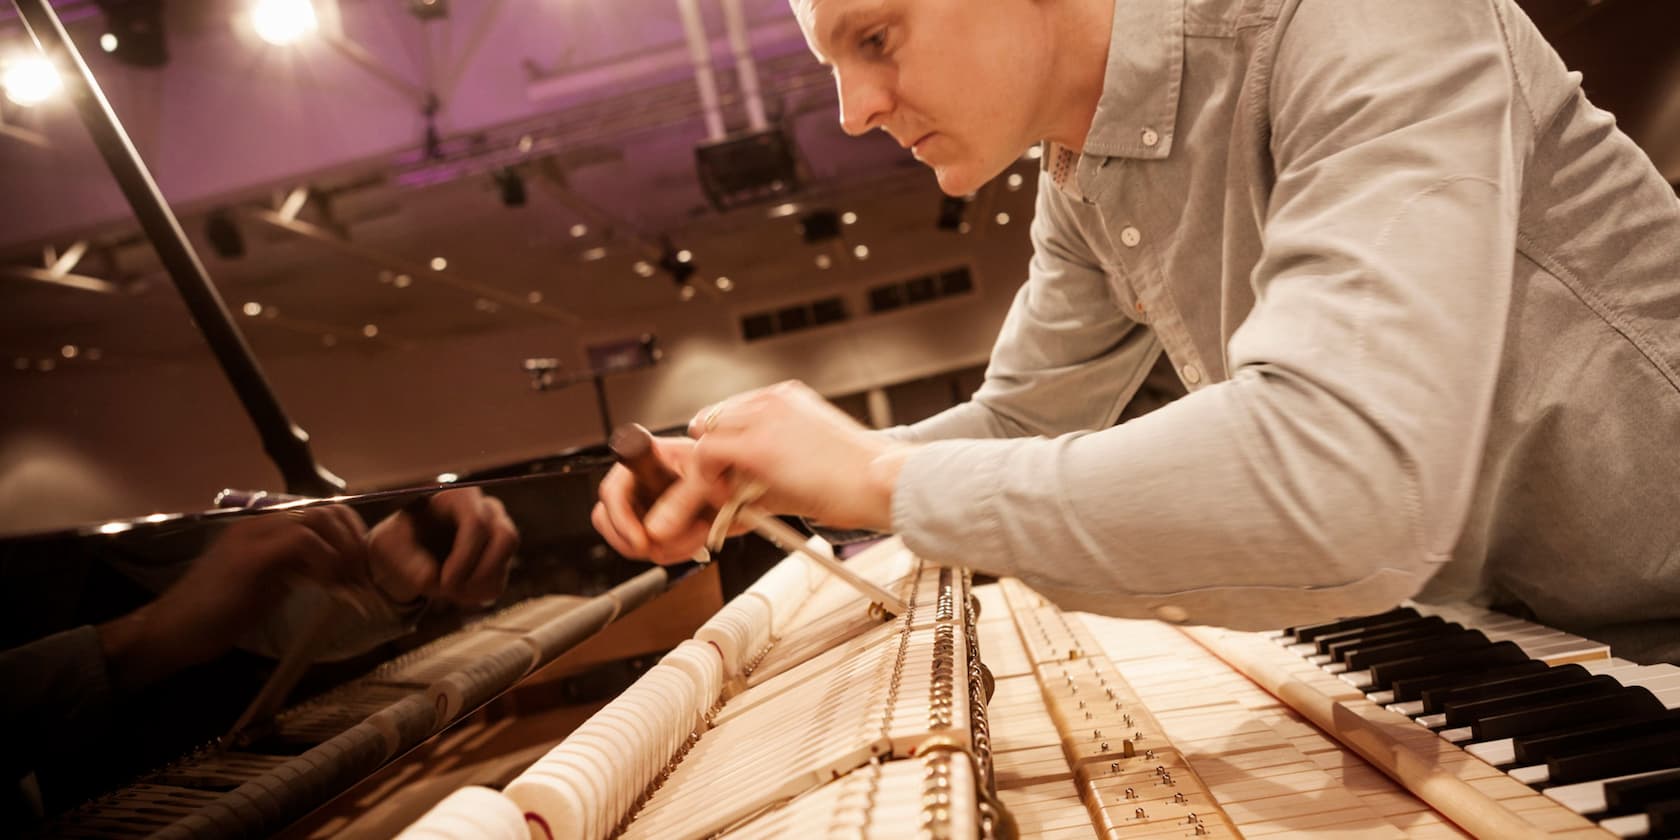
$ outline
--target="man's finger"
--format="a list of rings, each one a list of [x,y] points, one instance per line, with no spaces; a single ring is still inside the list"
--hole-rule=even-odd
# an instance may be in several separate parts
[[[636,509],[634,499],[634,478],[626,467],[616,464],[603,480],[599,490],[599,499],[606,517],[622,544],[614,547],[628,557],[648,557],[650,539],[643,525],[641,512]]]
[[[489,536],[488,525],[470,510],[458,510],[454,520],[456,530],[449,556],[443,561],[439,579],[441,590],[447,593],[457,592],[472,575]]]

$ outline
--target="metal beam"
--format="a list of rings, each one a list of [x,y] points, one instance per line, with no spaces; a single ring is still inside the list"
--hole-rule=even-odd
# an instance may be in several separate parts
[[[557,307],[531,302],[523,296],[465,278],[447,269],[440,271],[406,257],[342,238],[325,227],[285,216],[276,211],[243,206],[239,211],[248,218],[321,244],[337,252],[421,278],[548,319],[574,325],[581,323],[579,316]]]
[[[107,294],[121,294],[125,292],[124,287],[99,278],[27,266],[0,266],[0,277],[51,284],[79,290]]]

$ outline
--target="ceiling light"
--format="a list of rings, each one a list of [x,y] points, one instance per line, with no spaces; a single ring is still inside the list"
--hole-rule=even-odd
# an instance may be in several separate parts
[[[793,203],[784,203],[772,207],[768,212],[769,218],[783,218],[793,215],[798,212],[799,208],[797,204]]]
[[[263,307],[260,303],[254,302],[248,302],[243,305],[242,310],[245,315],[251,317],[259,316],[263,312]]]
[[[815,258],[815,264],[820,269],[829,269],[832,265],[832,259],[826,254],[818,254]]]
[[[115,34],[108,32],[100,36],[99,43],[102,50],[107,53],[112,53],[118,48],[118,39]]]
[[[363,326],[361,331],[364,337],[373,338],[379,334],[379,328],[374,324],[367,324]]]
[[[79,349],[76,345],[68,344],[61,347],[61,355],[66,359],[73,359],[77,357],[79,353]]]
[[[639,260],[632,266],[635,273],[642,277],[651,277],[654,273],[653,265],[645,260]]]
[[[583,224],[579,223],[571,226],[570,233],[573,238],[581,238],[587,235],[588,231],[588,227]]]
[[[1007,187],[1011,190],[1019,190],[1024,183],[1024,179],[1022,175],[1018,173],[1011,173],[1006,180]]]
[[[12,59],[5,67],[0,79],[7,99],[20,106],[29,107],[43,102],[59,91],[62,85],[58,74],[46,59],[38,55],[32,55]]]
[[[847,211],[842,214],[841,219],[842,223],[846,225],[852,225],[856,223],[858,219],[857,213],[851,211]]]
[[[532,291],[528,293],[527,298],[528,302],[532,304],[538,304],[542,302],[543,298],[542,292],[538,291]]]
[[[398,288],[407,288],[412,282],[411,276],[407,274],[397,274],[393,279],[393,285]]]
[[[591,262],[603,259],[607,256],[607,249],[604,247],[594,247],[583,251],[580,255],[580,259],[585,262]]]
[[[1008,225],[1011,219],[1007,212],[1000,212],[996,215],[995,220],[998,225]]]
[[[439,474],[436,478],[436,482],[445,484],[457,482],[459,480],[459,476],[455,473],[449,472],[445,472]]]
[[[733,281],[726,276],[721,276],[715,279],[716,287],[721,291],[727,292],[732,290],[734,287]]]
[[[853,248],[853,253],[856,259],[860,260],[864,260],[868,259],[870,253],[869,249],[866,245],[860,244]]]
[[[696,289],[691,285],[684,284],[686,285],[681,286],[679,294],[681,299],[684,301],[691,301],[696,295]]]
[[[315,31],[318,25],[314,8],[310,0],[258,0],[251,10],[252,25],[259,37],[271,44],[278,46],[286,46]]]
[[[1041,146],[1035,144],[1027,149],[1025,153],[1026,159],[1033,160],[1038,160],[1042,157],[1043,151]]]
[[[444,258],[439,256],[431,259],[430,262],[430,266],[432,270],[440,272],[445,270],[448,265],[448,261]]]
[[[677,262],[685,264],[691,263],[693,259],[693,255],[691,251],[684,249],[678,251],[675,256]]]

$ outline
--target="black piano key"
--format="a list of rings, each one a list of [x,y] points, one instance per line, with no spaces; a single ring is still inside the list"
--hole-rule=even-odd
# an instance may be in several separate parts
[[[1649,771],[1673,768],[1680,762],[1680,732],[1671,732],[1650,738],[1628,740],[1599,750],[1568,755],[1555,756],[1546,762],[1548,773],[1547,785],[1560,785]]]
[[[1544,762],[1553,756],[1593,750],[1610,743],[1623,741],[1630,737],[1645,737],[1680,731],[1680,710],[1666,710],[1660,713],[1592,723],[1559,731],[1519,737],[1513,740],[1514,765],[1527,766]],[[1680,756],[1675,762],[1680,765]]]
[[[1445,716],[1444,728],[1453,728],[1472,725],[1480,719],[1514,712],[1533,707],[1552,705],[1561,702],[1614,693],[1621,690],[1622,686],[1612,678],[1597,674],[1584,679],[1557,685],[1547,685],[1494,698],[1442,704],[1441,711]]]
[[[1344,660],[1350,670],[1369,669],[1376,664],[1397,661],[1449,651],[1465,651],[1484,648],[1491,645],[1485,634],[1476,630],[1461,629],[1424,638],[1393,641],[1385,644],[1370,645],[1349,653]]]
[[[1532,659],[1514,642],[1502,641],[1485,648],[1462,651],[1453,651],[1401,661],[1374,665],[1372,669],[1373,690],[1386,690],[1394,692],[1394,702],[1409,702],[1419,700],[1423,691],[1455,685],[1473,684],[1484,679],[1496,679],[1544,670],[1549,667],[1543,662]]]
[[[1649,823],[1646,837],[1650,840],[1680,837],[1680,798],[1651,803],[1645,810]]]
[[[1426,714],[1438,713],[1450,706],[1460,706],[1505,698],[1541,690],[1588,681],[1593,676],[1578,664],[1568,664],[1541,671],[1467,685],[1448,687],[1426,691],[1421,696]]]
[[[1438,627],[1445,624],[1444,619],[1434,616],[1395,619],[1397,620],[1321,635],[1314,640],[1318,653],[1323,654],[1332,653],[1332,646],[1358,640],[1368,636],[1373,636],[1416,627]]]
[[[1615,813],[1624,813],[1636,809],[1641,809],[1653,803],[1673,799],[1680,799],[1680,768],[1649,776],[1606,783],[1605,794],[1608,810]]]
[[[1462,631],[1462,627],[1442,621],[1425,619],[1388,629],[1375,630],[1371,633],[1342,639],[1326,646],[1323,652],[1329,654],[1334,662],[1343,662],[1353,652],[1366,647],[1445,634],[1454,631]]]
[[[1632,716],[1660,711],[1663,707],[1652,693],[1642,688],[1619,687],[1614,693],[1591,696],[1550,705],[1537,706],[1483,718],[1472,724],[1472,741],[1484,741],[1535,733],[1551,729],[1559,729],[1587,720]]]
[[[1414,609],[1409,607],[1398,607],[1383,613],[1369,616],[1355,617],[1313,625],[1306,625],[1288,629],[1289,634],[1295,636],[1298,642],[1311,642],[1321,635],[1361,627],[1405,617],[1416,617],[1420,614]]]

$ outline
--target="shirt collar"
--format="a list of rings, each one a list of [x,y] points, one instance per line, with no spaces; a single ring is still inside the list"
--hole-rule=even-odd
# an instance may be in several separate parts
[[[1085,154],[1159,160],[1169,154],[1173,140],[1184,64],[1184,0],[1116,0],[1103,90],[1084,149]]]

